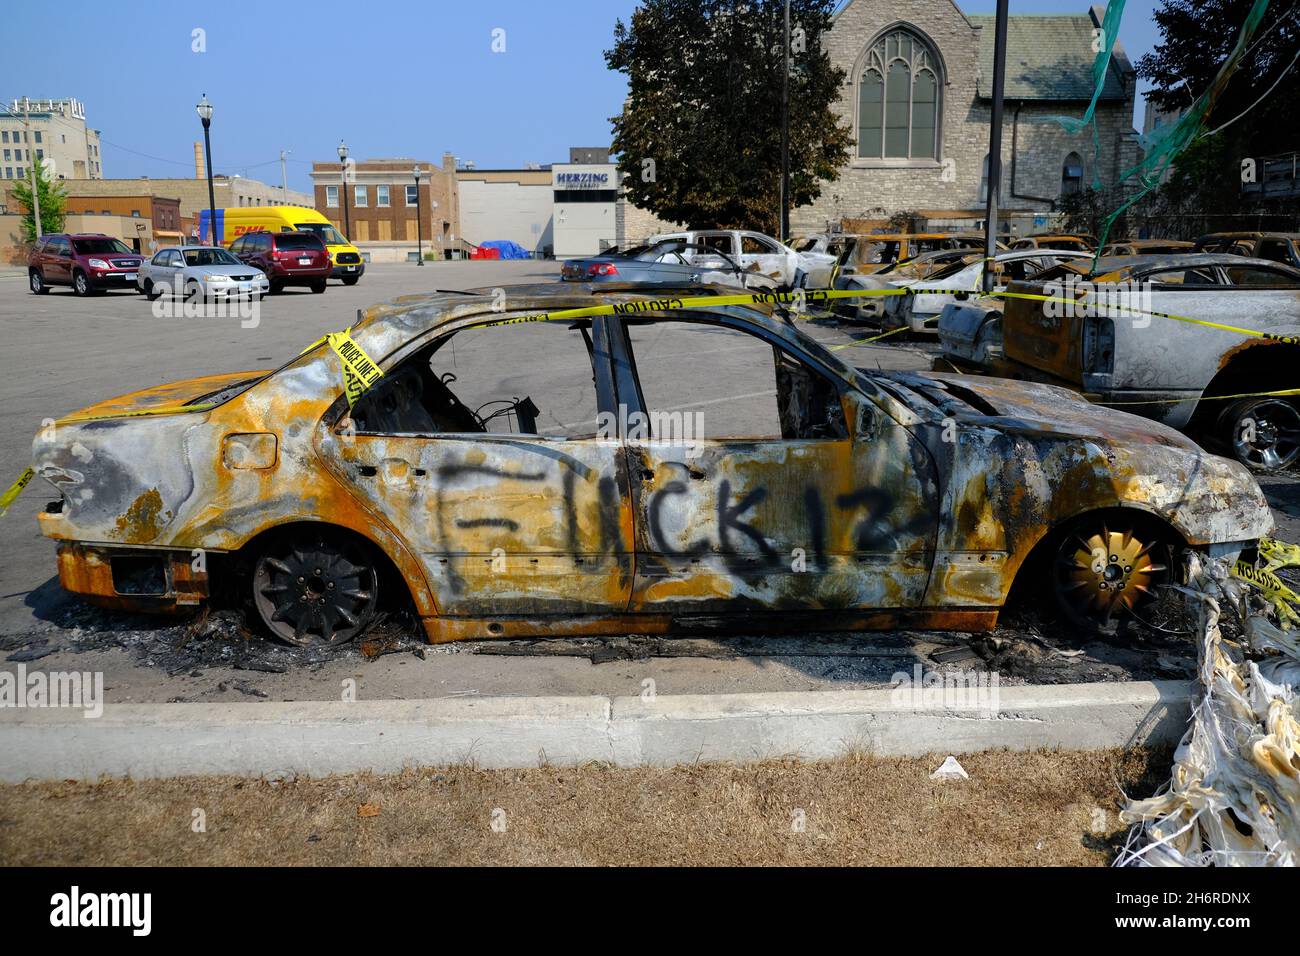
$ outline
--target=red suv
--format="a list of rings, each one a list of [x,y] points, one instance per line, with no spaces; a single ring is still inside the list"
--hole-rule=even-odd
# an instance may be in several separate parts
[[[138,271],[144,258],[119,240],[102,234],[47,234],[37,241],[29,256],[29,282],[32,293],[46,294],[52,285],[70,285],[78,296],[86,296],[112,288],[127,288],[134,291]]]
[[[244,263],[261,269],[269,279],[271,293],[277,293],[289,285],[306,285],[315,293],[323,293],[333,268],[327,248],[316,234],[305,232],[253,232],[241,236],[230,245],[230,251]]]

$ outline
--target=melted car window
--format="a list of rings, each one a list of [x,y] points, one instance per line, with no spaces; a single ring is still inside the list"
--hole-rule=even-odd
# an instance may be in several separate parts
[[[823,376],[754,335],[719,326],[695,322],[658,320],[630,325],[629,332],[652,437],[663,442],[684,438],[785,440],[847,437],[837,391]]]
[[[477,433],[514,434],[571,439],[596,437],[597,403],[591,359],[583,329],[557,323],[526,323],[461,330],[416,354],[387,375],[358,402],[352,413],[358,432],[394,434]]]

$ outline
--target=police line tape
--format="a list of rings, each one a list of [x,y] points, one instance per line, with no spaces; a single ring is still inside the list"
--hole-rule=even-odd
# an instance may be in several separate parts
[[[1086,299],[1004,291],[981,293],[966,289],[896,287],[876,289],[799,289],[788,292],[758,292],[718,296],[668,297],[544,312],[479,323],[470,327],[479,328],[593,317],[747,305],[793,305],[799,308],[816,303],[854,298],[887,297],[921,294],[967,296],[977,300],[989,298],[1014,298],[1079,306],[1109,308],[1105,303],[1090,303]],[[325,342],[340,358],[349,408],[384,375],[378,364],[352,338],[349,329],[326,334],[302,350],[302,355]],[[1300,337],[1279,335],[1169,313],[1120,307],[1124,315],[1145,315],[1170,319],[1285,344],[1300,344]],[[210,403],[66,417],[56,424],[201,411],[215,407],[215,403]],[[0,517],[33,478],[34,472],[30,467],[0,497]],[[830,351],[865,346],[910,328],[904,325],[864,340],[832,346]],[[1300,390],[1282,390],[1271,392],[1247,393],[1222,398],[1259,397],[1300,394]],[[1190,399],[1098,403],[1110,405],[1171,403]]]

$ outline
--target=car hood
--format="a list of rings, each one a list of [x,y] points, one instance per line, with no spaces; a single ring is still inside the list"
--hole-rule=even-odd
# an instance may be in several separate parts
[[[1169,522],[1190,545],[1207,545],[1249,542],[1272,532],[1275,521],[1258,483],[1242,464],[1204,451],[1186,436],[1158,422],[1087,402],[1079,394],[1055,386],[954,374],[877,373],[873,376],[881,385],[901,385],[911,390],[906,402],[915,413],[928,404],[935,408],[916,429],[936,457],[955,462],[957,488],[973,482],[991,499],[1005,498],[1009,508],[1020,494],[1024,513],[1031,524],[1045,515],[1057,523],[1083,511],[1122,506],[1142,509]],[[952,428],[967,430],[966,439],[955,439]]]
[[[1052,432],[1075,437],[1093,439],[1102,438],[1122,442],[1147,442],[1200,452],[1199,446],[1185,435],[1161,423],[1117,409],[1090,403],[1076,392],[1057,386],[998,378],[940,373],[870,372],[873,376],[907,386],[932,401],[936,398],[955,401],[946,411],[959,419],[964,406],[968,415],[1008,419],[1002,426]]]
[[[197,377],[154,386],[102,401],[64,416],[59,422],[120,417],[136,417],[191,404],[203,404],[200,400],[215,396],[242,383],[254,381],[268,374],[270,370],[247,371]]]
[[[185,267],[186,274],[194,276],[202,274],[214,274],[231,276],[236,275],[245,275],[260,272],[255,266],[243,263],[237,264],[215,265],[206,266],[200,265],[189,265]]]

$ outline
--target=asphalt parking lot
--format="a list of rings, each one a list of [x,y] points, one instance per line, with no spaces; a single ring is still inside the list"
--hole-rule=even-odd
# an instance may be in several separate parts
[[[372,699],[467,695],[635,693],[651,678],[661,693],[700,693],[874,687],[916,664],[995,667],[1009,680],[1052,682],[1191,676],[1190,645],[1156,634],[1141,648],[1076,643],[1049,625],[1013,617],[990,640],[935,633],[832,634],[773,637],[759,633],[725,641],[630,638],[603,641],[489,642],[429,647],[394,622],[363,646],[325,653],[290,650],[249,635],[230,614],[184,623],[98,611],[69,598],[57,585],[53,544],[38,533],[35,516],[47,500],[38,479],[0,520],[0,652],[7,668],[29,660],[49,669],[103,671],[110,701],[337,698],[341,680],[356,679],[360,695]],[[297,289],[265,300],[257,327],[243,327],[239,318],[158,317],[141,295],[122,292],[81,300],[62,288],[40,297],[29,294],[22,275],[0,276],[0,322],[7,331],[4,377],[7,413],[0,422],[0,486],[7,486],[29,462],[32,436],[49,420],[113,395],[197,375],[276,367],[325,332],[345,328],[365,306],[425,290],[503,286],[558,278],[557,262],[436,262],[424,268],[403,264],[373,266],[354,288],[332,282],[324,296]],[[928,369],[935,346],[895,340],[846,352],[864,367]],[[1300,541],[1300,486],[1289,477],[1263,481],[1284,538]],[[808,332],[827,343],[842,344],[871,333],[829,322],[808,322]],[[705,404],[738,394],[725,376],[713,376],[694,398]],[[501,390],[509,391],[510,367],[500,366]]]

